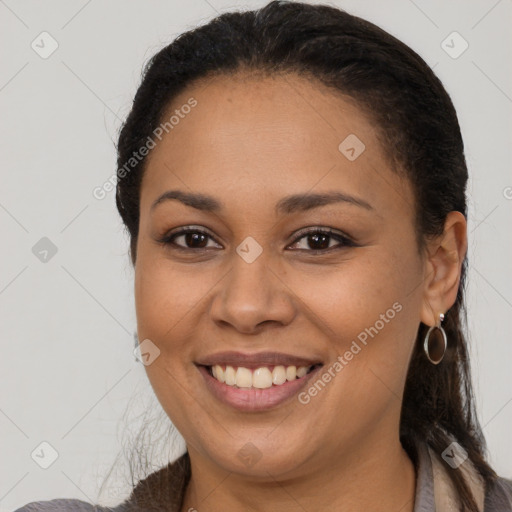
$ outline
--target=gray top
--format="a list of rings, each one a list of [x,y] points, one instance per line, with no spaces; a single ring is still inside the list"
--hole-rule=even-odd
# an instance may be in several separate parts
[[[414,512],[435,512],[434,489],[434,481],[432,463],[426,447],[421,446],[417,453],[417,475],[415,499]],[[103,507],[74,499],[56,499],[49,501],[32,502],[16,510],[15,512],[125,512],[138,510],[130,506],[129,500],[113,508]],[[492,492],[486,489],[484,508],[484,512],[512,512],[512,480],[500,478]],[[167,510],[166,506],[160,508],[158,503],[154,503],[154,510]]]

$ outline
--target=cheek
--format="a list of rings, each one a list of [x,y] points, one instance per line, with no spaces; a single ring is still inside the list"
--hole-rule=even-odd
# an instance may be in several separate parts
[[[196,371],[194,366],[190,363],[191,357],[190,352],[193,342],[196,325],[193,320],[194,315],[200,314],[201,300],[206,294],[208,289],[207,283],[193,277],[189,271],[181,271],[181,267],[172,264],[166,259],[143,250],[138,255],[135,272],[135,298],[138,334],[141,341],[148,339],[158,347],[159,355],[153,362],[144,368],[157,398],[170,419],[178,429],[190,429],[191,415],[198,414],[196,401],[190,391],[184,392],[187,387],[191,373]]]
[[[296,286],[300,291],[303,302],[311,308],[311,320],[320,325],[324,324],[334,337],[339,332],[340,343],[349,336],[357,336],[358,333],[376,322],[395,302],[404,300],[404,291],[414,279],[412,274],[413,270],[403,259],[398,263],[395,257],[382,246],[366,248],[355,257],[336,268],[319,270],[318,273],[297,276]],[[303,310],[307,314],[308,308]]]
[[[421,288],[417,285],[421,277],[421,267],[417,258],[412,250],[408,252],[395,247],[387,248],[381,245],[366,251],[327,277],[302,279],[303,297],[307,297],[307,314],[329,340],[333,358],[342,357],[343,370],[335,373],[346,375],[339,380],[348,382],[339,388],[361,394],[361,399],[368,399],[368,388],[381,387],[400,392],[406,372],[418,325],[418,318],[421,301]]]
[[[193,327],[190,322],[192,317],[198,314],[202,306],[202,301],[206,295],[210,286],[206,280],[198,278],[193,266],[175,265],[165,258],[151,253],[143,249],[138,256],[135,272],[135,300],[138,330],[140,339],[150,338],[163,353],[174,353],[190,338]]]

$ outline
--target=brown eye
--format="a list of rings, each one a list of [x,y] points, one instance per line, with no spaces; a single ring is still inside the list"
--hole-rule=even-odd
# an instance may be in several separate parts
[[[325,252],[328,250],[355,246],[355,243],[351,239],[346,236],[331,230],[314,229],[307,232],[302,232],[300,236],[294,241],[293,245],[297,245],[301,239],[306,239],[305,247],[299,247],[299,250],[304,250],[308,252]],[[331,241],[338,241],[337,245],[331,245]]]
[[[187,228],[166,235],[158,241],[165,245],[174,246],[174,248],[186,250],[203,249],[208,249],[213,247],[207,245],[210,238],[213,242],[213,239],[210,234],[198,228]]]
[[[208,235],[200,232],[188,232],[183,234],[184,240],[185,245],[190,248],[202,248],[206,247],[207,243]],[[174,236],[174,243],[176,243],[175,241],[178,237]]]
[[[320,250],[329,248],[329,242],[333,237],[325,234],[319,233],[310,234],[306,237],[308,240],[309,248],[316,250]]]

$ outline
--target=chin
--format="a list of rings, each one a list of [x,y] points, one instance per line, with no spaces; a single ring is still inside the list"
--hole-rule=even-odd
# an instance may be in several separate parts
[[[304,442],[300,441],[288,446],[281,442],[277,448],[275,440],[273,442],[265,441],[265,435],[261,435],[259,441],[256,437],[254,441],[246,440],[236,442],[232,440],[228,443],[223,442],[215,443],[221,449],[212,451],[212,445],[208,446],[205,450],[213,463],[219,466],[225,471],[261,481],[271,481],[278,478],[290,478],[298,475],[302,466],[314,455],[304,452]],[[308,449],[312,450],[311,444]],[[221,447],[228,447],[226,450]]]

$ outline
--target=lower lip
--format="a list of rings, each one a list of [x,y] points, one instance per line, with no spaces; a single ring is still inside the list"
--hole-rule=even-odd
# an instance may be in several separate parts
[[[222,383],[210,375],[208,369],[204,366],[197,366],[204,379],[208,389],[218,400],[241,411],[252,412],[267,410],[274,408],[288,400],[295,395],[299,393],[316,374],[320,370],[322,366],[318,367],[303,377],[292,381],[287,381],[281,385],[273,386],[265,389],[251,388],[238,388]]]

